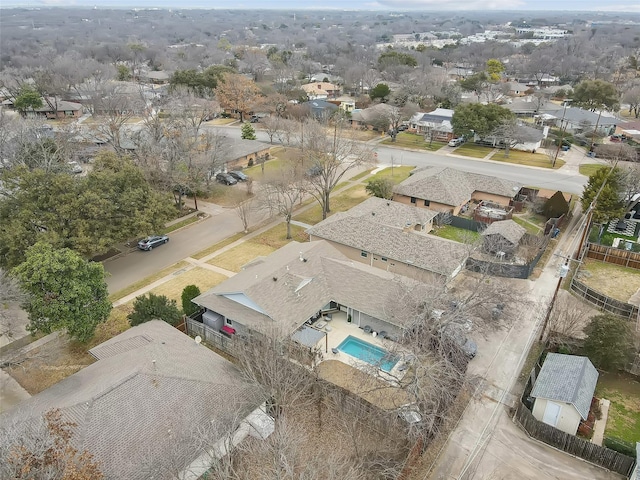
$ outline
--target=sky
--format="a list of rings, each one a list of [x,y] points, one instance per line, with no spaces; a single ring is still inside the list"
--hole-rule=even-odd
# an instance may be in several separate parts
[[[95,6],[107,8],[112,7],[120,8],[127,7],[192,8],[249,9],[335,9],[358,10],[390,10],[403,11],[412,10],[465,11],[482,10],[577,11],[640,12],[640,1],[636,0],[473,0],[307,0],[303,3],[299,0],[241,0],[235,1],[221,0],[25,0],[6,0],[2,2],[5,7],[18,5],[24,6]]]

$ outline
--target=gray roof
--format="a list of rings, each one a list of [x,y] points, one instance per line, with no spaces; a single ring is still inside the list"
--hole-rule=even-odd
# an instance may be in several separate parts
[[[550,353],[547,356],[531,393],[532,397],[545,399],[573,404],[576,409],[583,419],[587,418],[599,375],[596,369],[587,357]]]
[[[308,234],[378,255],[446,276],[451,276],[467,258],[468,252],[464,245],[442,238],[415,231],[412,227],[417,224],[425,225],[431,222],[438,213],[432,211],[374,197],[353,208],[346,212],[337,213],[307,230]]]
[[[224,147],[229,152],[227,157],[233,160],[247,155],[259,152],[270,148],[270,145],[256,140],[236,139],[228,139],[228,146]]]
[[[132,328],[94,348],[92,352],[99,360],[5,413],[0,419],[3,426],[36,422],[48,409],[59,408],[63,415],[63,419],[77,424],[73,440],[77,448],[93,454],[106,478],[146,479],[151,477],[141,466],[146,462],[154,466],[181,469],[202,453],[188,441],[192,433],[206,421],[220,427],[220,436],[231,417],[243,418],[262,403],[255,388],[243,382],[240,373],[234,365],[163,321],[154,320]],[[176,478],[167,474],[168,470],[152,478]]]
[[[468,202],[476,191],[513,198],[520,188],[522,184],[492,176],[467,172],[447,167],[433,166],[414,170],[412,175],[394,188],[394,193],[431,201],[452,206],[458,206]]]
[[[331,301],[349,306],[380,319],[395,323],[392,306],[401,292],[417,286],[416,281],[350,260],[324,240],[304,243],[291,242],[260,261],[252,263],[242,271],[194,299],[194,303],[221,314],[254,330],[273,335],[289,335]]]
[[[497,221],[490,224],[481,234],[486,236],[490,235],[500,235],[511,243],[517,245],[525,234],[526,233],[526,229],[511,219],[506,219],[508,220]]]

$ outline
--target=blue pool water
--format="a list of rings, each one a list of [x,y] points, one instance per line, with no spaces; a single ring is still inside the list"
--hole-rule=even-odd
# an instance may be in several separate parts
[[[381,348],[361,340],[353,336],[349,336],[336,348],[340,351],[356,358],[372,365],[377,366],[384,371],[389,372],[397,363],[398,359],[385,350]]]

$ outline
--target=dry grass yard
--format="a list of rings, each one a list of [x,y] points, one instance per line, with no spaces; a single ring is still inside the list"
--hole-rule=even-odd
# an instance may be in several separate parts
[[[587,259],[581,269],[582,274],[578,277],[583,283],[597,291],[610,297],[624,302],[628,302],[631,296],[636,293],[640,286],[640,271],[633,269],[589,259]]]
[[[158,295],[163,295],[176,301],[179,307],[181,306],[181,297],[183,289],[189,285],[194,285],[198,286],[201,292],[204,292],[220,283],[227,278],[226,276],[208,269],[200,267],[195,268],[182,272],[175,272],[175,278],[151,290],[151,293]]]

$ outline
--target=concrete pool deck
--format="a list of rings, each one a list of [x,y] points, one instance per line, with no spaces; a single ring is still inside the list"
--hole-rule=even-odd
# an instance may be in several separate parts
[[[332,353],[332,349],[336,349],[348,336],[351,336],[380,348],[392,354],[402,357],[402,353],[399,351],[400,347],[398,343],[367,333],[355,324],[347,322],[347,312],[342,312],[333,313],[331,321],[319,320],[315,325],[319,324],[323,326],[322,331],[326,332],[327,339],[321,339],[316,346],[322,350],[322,361],[329,360],[338,360],[360,370],[371,373],[373,368],[371,364],[340,351],[336,354]],[[407,370],[405,362],[401,357],[389,373],[378,369],[379,376],[391,383],[397,383],[403,377]]]

